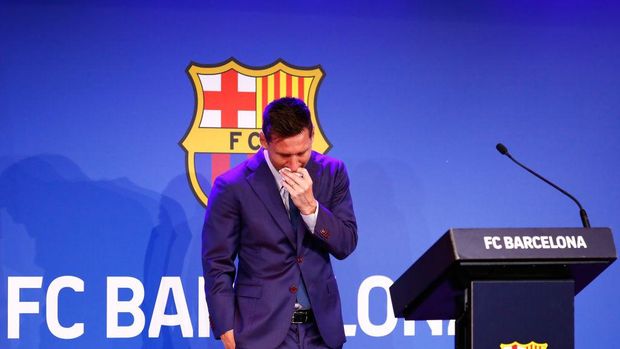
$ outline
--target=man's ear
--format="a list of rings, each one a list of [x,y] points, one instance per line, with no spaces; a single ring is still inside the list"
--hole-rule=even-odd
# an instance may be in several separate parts
[[[260,143],[263,148],[268,150],[268,143],[266,138],[263,132],[261,130],[259,133],[259,137]]]

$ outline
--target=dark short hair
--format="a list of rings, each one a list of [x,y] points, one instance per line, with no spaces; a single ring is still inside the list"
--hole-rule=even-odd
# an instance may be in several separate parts
[[[313,133],[313,126],[309,110],[306,104],[301,99],[290,97],[285,97],[273,101],[267,105],[263,113],[263,119],[262,130],[267,142],[271,142],[273,137],[282,138],[288,138],[300,134],[306,127],[312,137]]]

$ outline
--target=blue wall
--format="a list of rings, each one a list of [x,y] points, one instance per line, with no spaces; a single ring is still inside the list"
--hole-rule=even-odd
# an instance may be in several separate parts
[[[588,210],[592,224],[620,230],[620,188],[617,173],[620,169],[620,46],[619,5],[603,1],[409,1],[332,3],[328,1],[290,2],[152,1],[1,1],[0,11],[0,348],[216,348],[221,344],[198,335],[198,291],[200,236],[204,209],[195,198],[187,182],[184,152],[178,144],[193,118],[194,92],[185,70],[190,61],[211,65],[233,57],[249,66],[265,66],[280,58],[296,66],[322,66],[326,74],[318,93],[317,106],[322,129],[334,147],[329,154],[348,163],[360,237],[358,248],[348,260],[334,263],[343,299],[344,321],[357,329],[348,339],[351,348],[453,347],[447,321],[432,328],[424,322],[416,323],[414,336],[405,336],[402,320],[387,334],[373,338],[359,321],[358,289],[377,274],[394,280],[449,227],[525,227],[580,226],[578,211],[572,202],[499,156],[493,146],[502,140],[513,154],[576,195]],[[616,263],[576,298],[576,347],[613,347],[618,340],[620,268]],[[144,284],[146,325],[141,334],[129,339],[106,338],[106,280],[107,276],[132,276]],[[181,277],[193,326],[193,335],[183,339],[179,327],[164,327],[157,338],[146,337],[162,275]],[[84,336],[66,341],[51,334],[45,320],[45,296],[51,281],[62,275],[75,275],[84,281],[85,292],[61,291],[59,304],[60,324],[86,323]],[[7,339],[7,284],[10,276],[43,276],[43,288],[22,291],[21,301],[40,301],[42,314],[22,314],[20,339]],[[375,326],[386,322],[386,296],[380,287],[371,289],[368,316]],[[130,324],[133,318],[121,315],[121,324]]]

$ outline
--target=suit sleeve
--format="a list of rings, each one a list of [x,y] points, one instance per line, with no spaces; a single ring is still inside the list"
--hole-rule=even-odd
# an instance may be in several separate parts
[[[349,188],[349,178],[345,167],[342,162],[338,162],[338,164],[333,170],[334,181],[333,190],[329,202],[319,202],[318,214],[313,236],[318,239],[322,240],[330,254],[339,259],[344,259],[353,252],[356,247],[358,238],[356,221],[353,208],[352,200]]]
[[[219,338],[224,332],[233,328],[235,303],[233,287],[236,270],[234,262],[238,251],[240,223],[238,203],[230,186],[226,184],[224,180],[219,177],[215,180],[208,202],[202,236],[202,258],[205,287],[206,299],[209,310],[211,326],[215,337]]]

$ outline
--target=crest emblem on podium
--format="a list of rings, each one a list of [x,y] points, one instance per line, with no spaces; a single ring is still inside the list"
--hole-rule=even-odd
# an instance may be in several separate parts
[[[500,344],[500,349],[547,349],[548,345],[547,343],[538,343],[533,341],[527,344],[523,344],[516,341],[508,344]]]
[[[180,143],[186,154],[186,169],[189,182],[196,197],[205,207],[209,201],[207,196],[216,177],[256,153],[260,148],[259,135],[262,125],[262,111],[271,101],[283,97],[295,97],[301,99],[308,105],[314,127],[313,150],[324,154],[332,147],[321,130],[316,111],[316,95],[324,74],[320,66],[308,67],[294,67],[281,59],[266,67],[252,67],[244,65],[232,58],[224,62],[213,65],[204,65],[192,63],[187,67],[187,72],[192,82],[195,94],[195,106],[193,119],[185,135]]]

